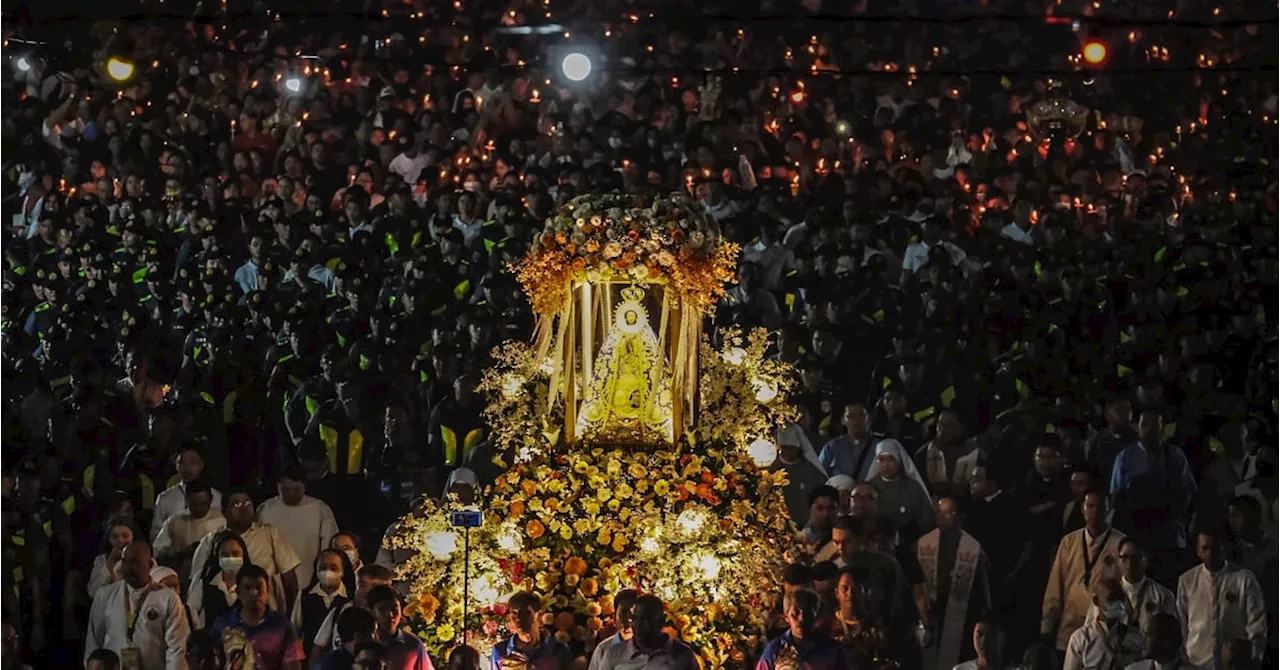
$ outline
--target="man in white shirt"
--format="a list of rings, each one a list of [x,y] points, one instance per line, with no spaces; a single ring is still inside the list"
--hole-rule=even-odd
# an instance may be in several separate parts
[[[1115,667],[1124,667],[1140,659],[1143,648],[1143,636],[1140,630],[1128,624],[1129,616],[1127,599],[1119,580],[1107,578],[1100,581],[1093,590],[1094,604],[1099,612],[1098,616],[1074,632],[1068,642],[1063,670],[1109,670]]]
[[[429,157],[418,144],[412,142],[409,136],[405,135],[399,138],[399,144],[404,151],[391,160],[388,166],[389,171],[401,177],[404,182],[411,185],[416,184],[422,170],[428,166]]]
[[[209,534],[225,528],[226,521],[220,510],[212,509],[213,489],[205,482],[199,479],[186,484],[186,509],[165,521],[155,541],[154,552],[158,560],[178,570],[180,580],[184,581],[191,571],[190,559],[200,541]]]
[[[153,543],[159,535],[165,522],[171,517],[187,510],[186,493],[188,483],[193,482],[203,475],[205,468],[205,462],[199,450],[193,445],[188,444],[182,447],[177,457],[176,467],[180,481],[161,492],[156,498],[154,505],[153,520],[150,533]],[[212,497],[211,509],[222,510],[222,495],[215,489],[210,489]]]
[[[100,589],[94,597],[90,613],[84,655],[85,660],[98,649],[109,649],[118,655],[123,670],[186,670],[186,640],[190,631],[185,611],[177,592],[153,582],[151,577],[152,553],[146,541],[134,541],[123,549],[120,564],[122,579]]]
[[[229,492],[224,512],[228,529],[239,534],[244,541],[249,554],[248,561],[265,569],[268,573],[276,603],[281,603],[287,610],[281,614],[289,615],[298,593],[298,577],[296,571],[300,563],[290,544],[280,529],[271,524],[255,522],[254,505],[247,491],[242,489]],[[193,556],[191,564],[195,566],[204,566],[211,552],[217,550],[212,544],[218,532],[213,532],[202,539]],[[188,591],[190,598],[198,602],[203,589],[197,581],[199,570],[195,569]],[[198,608],[198,604],[190,604],[193,610]]]
[[[1177,615],[1177,601],[1173,592],[1146,576],[1147,559],[1146,555],[1133,539],[1127,537],[1120,542],[1118,556],[1122,572],[1121,583],[1130,604],[1130,623],[1145,631],[1153,618],[1158,614]]]
[[[909,245],[904,252],[902,269],[904,282],[922,269],[928,261],[930,250],[939,245],[947,252],[954,266],[962,268],[967,256],[964,251],[955,245],[942,239],[942,230],[937,219],[930,217],[921,222],[921,241]]]
[[[635,603],[639,596],[639,592],[633,589],[623,589],[614,596],[613,601],[617,631],[611,636],[602,641],[596,646],[589,663],[588,670],[602,670],[601,665],[604,658],[616,646],[624,643],[632,638],[631,622]]]
[[[1254,659],[1261,659],[1266,649],[1268,629],[1263,593],[1255,574],[1224,559],[1220,538],[1214,529],[1205,528],[1200,531],[1196,540],[1196,553],[1202,564],[1185,572],[1179,579],[1177,596],[1179,616],[1184,634],[1187,660],[1210,669],[1221,667],[1220,649],[1223,644],[1237,638],[1246,639],[1252,644]]]
[[[301,472],[290,469],[278,476],[277,487],[279,495],[266,501],[259,507],[258,516],[261,522],[279,528],[300,561],[297,568],[297,580],[300,585],[309,584],[313,575],[315,561],[321,551],[329,546],[331,539],[339,531],[332,510],[326,503],[305,494],[305,477]]]

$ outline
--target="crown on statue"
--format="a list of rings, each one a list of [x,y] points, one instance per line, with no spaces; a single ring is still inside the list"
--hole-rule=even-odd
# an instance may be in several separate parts
[[[645,292],[637,286],[632,285],[621,289],[620,294],[625,301],[632,302],[640,302],[644,299]]]

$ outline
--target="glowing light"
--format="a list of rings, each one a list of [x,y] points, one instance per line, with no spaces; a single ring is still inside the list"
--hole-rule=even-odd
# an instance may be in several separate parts
[[[497,535],[495,539],[499,548],[505,552],[514,554],[520,551],[523,545],[522,536],[517,528],[510,526],[505,526]]]
[[[449,559],[457,549],[458,543],[457,537],[454,533],[446,531],[438,531],[427,536],[426,541],[426,546],[427,550],[435,559],[443,561]]]
[[[1090,40],[1083,45],[1082,52],[1083,57],[1086,62],[1091,65],[1099,65],[1106,61],[1108,54],[1108,48],[1104,43],[1098,40]]]
[[[642,552],[649,554],[653,554],[658,552],[660,548],[659,542],[656,537],[651,535],[643,538],[640,543],[639,546]]]
[[[745,361],[746,351],[740,347],[733,347],[726,350],[722,353],[722,359],[733,365],[740,365]]]
[[[483,574],[476,577],[470,584],[470,596],[484,605],[491,605],[497,602],[500,595],[497,587],[492,577],[487,574]]]
[[[566,78],[576,82],[585,80],[590,74],[592,70],[592,65],[590,59],[585,55],[581,53],[571,53],[566,56],[562,62],[562,70]]]
[[[768,439],[761,438],[752,442],[748,447],[747,451],[754,464],[758,467],[763,468],[771,466],[776,460],[778,453],[776,445]]]
[[[804,101],[806,96],[803,90],[796,90],[791,92],[789,96],[790,101],[794,104],[802,104]]]
[[[299,93],[302,89],[302,80],[298,77],[290,77],[285,82],[284,86],[287,91],[294,94]]]
[[[704,515],[701,510],[695,509],[686,509],[679,514],[676,520],[676,526],[681,532],[687,536],[692,536],[697,534],[703,527],[706,520]]]
[[[775,384],[767,380],[757,378],[752,381],[753,388],[755,389],[755,398],[759,403],[766,404],[774,400],[778,396],[778,391]]]
[[[722,565],[720,560],[715,556],[708,554],[703,554],[696,559],[695,564],[701,573],[704,580],[710,582],[716,580],[720,574]]]
[[[519,396],[524,386],[524,380],[515,375],[509,375],[503,380],[502,392],[503,396],[509,399]]]
[[[21,72],[29,72],[32,68],[30,61],[25,57],[19,57],[16,62],[17,69]]]
[[[106,62],[106,72],[111,79],[117,82],[123,82],[127,81],[133,77],[135,70],[134,64],[130,61],[117,57],[111,57]]]

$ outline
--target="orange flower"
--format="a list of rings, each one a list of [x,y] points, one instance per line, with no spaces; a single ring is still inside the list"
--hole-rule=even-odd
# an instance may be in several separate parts
[[[614,263],[615,267],[619,270],[625,270],[629,268],[631,264],[631,261],[624,257],[619,259]]]
[[[555,236],[550,233],[543,233],[540,237],[541,244],[545,247],[549,247],[556,240]]]
[[[652,278],[660,277],[662,275],[662,271],[660,267],[655,264],[649,264],[648,267],[649,276]]]
[[[598,241],[594,240],[588,240],[585,245],[586,251],[589,253],[594,253],[598,251],[600,247]]]
[[[584,269],[586,264],[585,259],[579,256],[574,258],[572,262],[572,266],[575,271],[580,271]]]
[[[525,503],[519,499],[510,503],[509,510],[512,516],[522,516],[525,511]]]
[[[596,579],[592,577],[588,577],[583,579],[579,588],[585,596],[591,597],[595,595],[599,587]]]
[[[710,484],[714,483],[714,476],[711,472],[704,470],[701,474],[700,478],[702,483],[706,484]]]
[[[538,520],[534,519],[529,521],[526,526],[526,534],[532,539],[539,539],[545,532],[545,526]]]
[[[713,493],[711,487],[706,484],[698,484],[695,490],[697,496],[705,500],[714,494]]]
[[[575,255],[577,252],[577,244],[569,244],[565,246],[565,252],[571,256]]]
[[[558,232],[555,236],[556,241],[561,244],[565,244],[568,239],[566,235],[562,232]]]
[[[554,627],[559,631],[566,631],[570,630],[575,626],[576,622],[574,614],[570,612],[561,612],[555,616],[554,623]]]
[[[536,482],[526,479],[521,482],[521,490],[524,495],[528,497],[531,497],[537,494],[537,487]]]
[[[566,560],[564,570],[566,574],[571,574],[580,576],[584,575],[588,567],[586,561],[579,557],[575,556]]]

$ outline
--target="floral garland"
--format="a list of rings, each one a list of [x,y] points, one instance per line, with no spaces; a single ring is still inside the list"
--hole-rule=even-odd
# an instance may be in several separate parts
[[[508,341],[493,350],[494,363],[483,375],[476,389],[489,398],[483,415],[490,429],[489,438],[501,450],[513,454],[515,462],[522,462],[545,452],[558,442],[563,421],[563,405],[550,403],[550,371],[535,362],[532,348],[522,342]]]
[[[447,506],[433,506],[406,519],[394,535],[392,547],[419,551],[399,568],[398,577],[410,585],[407,615],[433,654],[443,654],[456,640],[460,624],[468,631],[468,643],[483,649],[496,644],[506,610],[499,595],[527,589],[543,599],[545,623],[580,655],[587,656],[610,620],[612,595],[624,587],[658,594],[668,605],[673,634],[693,645],[709,667],[725,667],[756,652],[782,568],[804,550],[781,495],[787,475],[755,468],[743,453],[709,450],[699,455],[668,450],[651,452],[596,448],[589,451],[535,459],[515,466],[499,477],[491,493],[484,527],[471,531],[470,615],[464,626],[460,620],[463,589],[461,532],[448,527]]]
[[[514,269],[537,314],[553,314],[560,310],[572,280],[598,281],[616,279],[653,283],[665,282],[687,303],[701,311],[711,306],[724,294],[724,286],[733,279],[739,247],[723,239],[687,197],[679,193],[657,199],[646,207],[634,196],[613,193],[584,195],[573,198],[548,219],[525,258]]]

